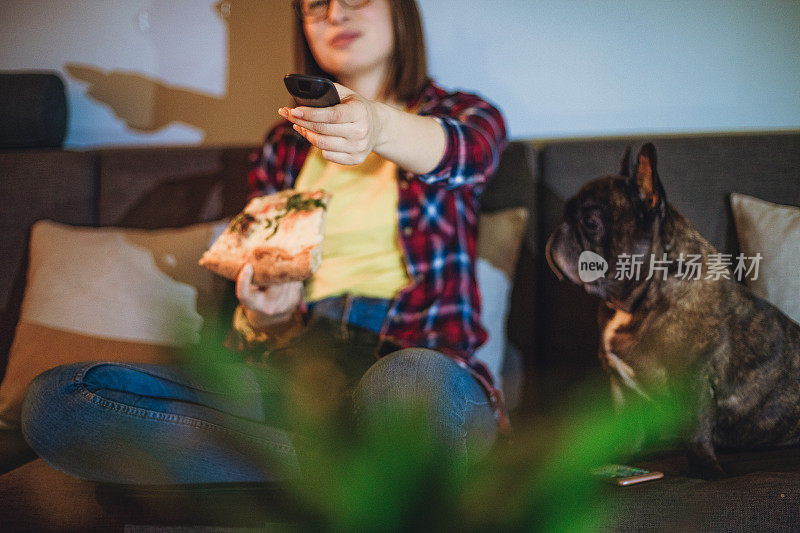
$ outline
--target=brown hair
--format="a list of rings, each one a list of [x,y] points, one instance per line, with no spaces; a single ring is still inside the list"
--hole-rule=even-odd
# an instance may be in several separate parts
[[[427,70],[426,53],[421,19],[415,0],[388,0],[392,19],[392,27],[394,34],[394,46],[387,75],[381,93],[384,98],[393,97],[400,101],[410,101],[416,98],[429,81]],[[302,19],[296,15],[295,34],[295,60],[297,71],[301,73],[325,77],[335,81],[335,77],[322,69],[314,58],[304,32]]]

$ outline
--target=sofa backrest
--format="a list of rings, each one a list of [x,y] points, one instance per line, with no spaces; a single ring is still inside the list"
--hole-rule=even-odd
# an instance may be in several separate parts
[[[180,226],[214,220],[239,213],[247,197],[246,178],[250,166],[248,157],[254,148],[248,147],[214,148],[196,147],[171,147],[167,148],[108,149],[96,152],[100,161],[98,176],[99,184],[97,225],[102,226],[116,226],[148,229]]]
[[[730,192],[740,192],[778,203],[800,205],[800,132],[735,135],[636,137],[609,139],[512,142],[501,159],[499,170],[482,197],[482,210],[492,212],[511,207],[526,207],[533,212],[513,286],[508,335],[523,353],[538,386],[561,388],[558,379],[574,381],[582,369],[604,379],[595,358],[597,346],[596,310],[598,302],[576,286],[558,282],[543,259],[544,242],[561,219],[564,203],[589,179],[617,171],[625,146],[653,140],[658,152],[658,166],[669,201],[694,222],[711,242],[726,251],[736,251],[735,233],[728,202]],[[33,222],[45,218],[71,224],[146,228],[175,227],[235,215],[245,202],[249,147],[217,148],[195,147],[133,148],[81,152],[58,150],[0,151],[0,229],[5,238],[0,241],[0,365],[1,375],[19,315],[27,266],[27,239]]]
[[[657,149],[659,174],[666,191],[667,200],[694,223],[703,235],[719,249],[731,252],[736,251],[736,238],[728,203],[730,193],[739,192],[777,203],[791,204],[800,202],[800,133],[778,134],[717,135],[709,136],[656,136],[577,141],[554,141],[545,143],[541,156],[541,186],[544,196],[542,210],[545,225],[541,229],[549,235],[563,208],[563,202],[578,191],[585,182],[600,175],[617,173],[625,147],[630,144],[635,150],[645,142],[652,141]]]
[[[28,238],[34,221],[47,218],[64,223],[89,226],[113,226],[148,229],[185,226],[235,215],[244,206],[247,194],[245,178],[250,168],[249,157],[253,147],[208,148],[204,147],[161,147],[106,149],[82,152],[58,150],[0,151],[0,203],[3,215],[0,224],[5,239],[1,241],[0,278],[0,376],[2,375],[18,318],[26,279]],[[481,208],[488,213],[521,206],[532,211],[534,192],[532,148],[524,143],[513,143],[501,160],[501,167],[485,193]]]
[[[27,267],[27,246],[30,229],[35,221],[45,218],[50,218],[59,222],[78,225],[90,225],[96,220],[96,209],[95,200],[97,192],[96,168],[98,159],[95,153],[83,152],[71,152],[59,150],[32,150],[28,151],[0,151],[0,233],[3,237],[0,241],[0,369],[4,369],[6,355],[10,347],[24,290]]]

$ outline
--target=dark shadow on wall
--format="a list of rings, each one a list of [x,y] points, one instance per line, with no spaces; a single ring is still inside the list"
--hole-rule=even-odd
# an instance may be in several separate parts
[[[292,66],[293,16],[290,2],[271,0],[222,0],[213,6],[217,14],[226,24],[228,43],[227,74],[225,94],[221,97],[171,86],[136,72],[120,70],[108,71],[92,65],[67,63],[64,70],[73,78],[88,84],[87,95],[108,107],[132,129],[143,132],[155,132],[173,123],[183,123],[199,129],[204,133],[203,144],[212,145],[254,143],[261,139],[268,126],[279,119],[277,108],[289,102],[281,78]],[[153,3],[149,10],[153,21],[175,16],[175,4],[171,3]],[[168,44],[154,39],[158,53],[169,54]],[[165,10],[162,17],[159,10]]]

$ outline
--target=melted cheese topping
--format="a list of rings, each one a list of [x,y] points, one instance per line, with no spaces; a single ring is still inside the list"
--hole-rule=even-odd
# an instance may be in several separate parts
[[[228,228],[211,247],[230,256],[244,259],[252,249],[260,247],[273,247],[282,249],[289,255],[293,256],[317,245],[322,241],[325,217],[325,208],[317,207],[310,210],[303,209],[286,212],[287,199],[298,192],[295,191],[284,191],[277,194],[253,198],[242,212],[255,218],[244,234],[236,229]],[[303,194],[304,199],[325,199],[325,194],[319,191]]]
[[[315,246],[322,241],[323,227],[323,210],[319,208],[312,211],[303,211],[291,212],[284,217],[276,220],[276,216],[284,211],[280,210],[272,211],[264,215],[257,215],[250,234],[243,238],[244,247],[250,249],[263,246],[280,248],[284,250],[290,255],[297,255],[307,248]],[[266,218],[270,220],[271,224],[265,223]],[[277,231],[274,230],[277,223]]]

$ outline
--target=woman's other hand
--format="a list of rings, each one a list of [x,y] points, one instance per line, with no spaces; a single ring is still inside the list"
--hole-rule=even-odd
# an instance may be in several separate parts
[[[236,282],[236,295],[244,309],[245,315],[253,327],[258,329],[284,322],[288,320],[301,301],[303,286],[302,282],[291,282],[268,285],[261,287],[252,284],[254,270],[252,265],[246,264],[239,273]]]
[[[356,165],[362,163],[380,142],[381,130],[381,120],[378,103],[369,100],[336,82],[341,103],[330,107],[318,108],[309,107],[281,108],[279,114],[294,124],[293,128],[321,151],[326,160],[345,165]]]

